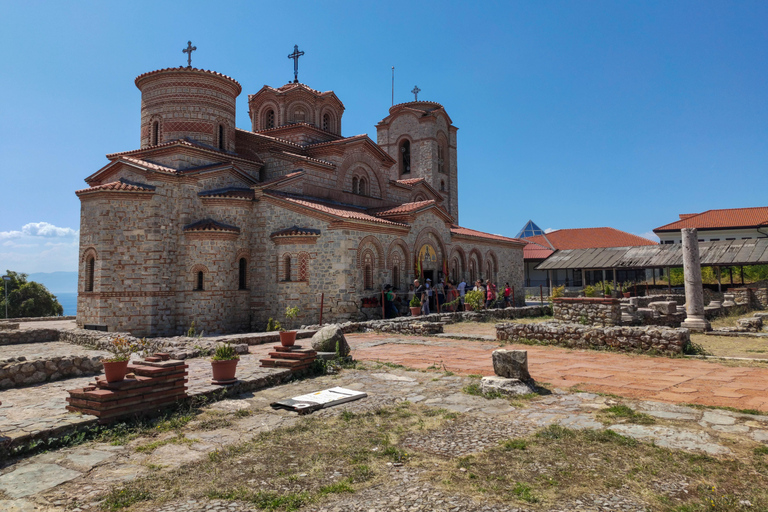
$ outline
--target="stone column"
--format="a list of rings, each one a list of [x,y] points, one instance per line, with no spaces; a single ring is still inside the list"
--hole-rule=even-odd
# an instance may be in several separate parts
[[[686,308],[687,316],[681,327],[700,332],[711,330],[711,324],[705,319],[704,310],[704,302],[697,228],[685,228],[681,230],[684,273],[684,280],[686,300]]]

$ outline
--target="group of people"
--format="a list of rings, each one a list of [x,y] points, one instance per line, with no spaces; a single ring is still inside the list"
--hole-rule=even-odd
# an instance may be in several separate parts
[[[442,308],[444,304],[453,303],[459,308],[463,308],[464,300],[468,285],[463,279],[457,286],[451,281],[442,279],[433,287],[431,278],[427,278],[422,285],[419,279],[414,280],[409,291],[421,301],[421,313],[428,316],[436,304],[438,309]],[[485,298],[485,307],[489,308],[497,299],[497,286],[489,280],[485,281],[479,279],[475,281],[474,291],[482,291]],[[399,312],[395,303],[397,296],[391,285],[387,284],[384,288],[384,309],[386,318],[393,318],[399,316]],[[503,291],[503,307],[512,306],[511,298],[512,290],[508,282],[507,282]]]

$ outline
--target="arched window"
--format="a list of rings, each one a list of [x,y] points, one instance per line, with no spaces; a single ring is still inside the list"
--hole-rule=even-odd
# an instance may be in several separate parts
[[[86,264],[86,273],[85,292],[93,292],[94,290],[95,261],[95,258],[92,256],[87,259]]]
[[[358,183],[358,193],[361,195],[367,195],[367,182],[365,178],[360,178],[359,182]]]
[[[247,260],[244,258],[240,258],[239,263],[239,290],[247,290]]]
[[[353,177],[352,182],[352,193],[357,194],[359,193],[359,184],[358,179],[357,177]]]
[[[297,107],[294,111],[294,119],[293,117],[294,122],[298,123],[302,123],[306,121],[306,112],[303,108],[299,107]]]
[[[400,268],[398,264],[393,265],[392,276],[392,285],[395,290],[399,289],[400,285]]]
[[[197,271],[195,291],[200,291],[204,290],[204,272],[202,271]]]
[[[441,192],[445,192],[445,182],[442,180],[441,179],[440,186],[440,190]]]
[[[271,109],[266,112],[265,119],[265,125],[264,125],[266,129],[274,128],[275,126],[275,114],[274,110]]]
[[[219,124],[218,129],[218,149],[224,151],[225,149],[225,131],[224,126],[223,124]]]
[[[298,280],[302,282],[308,282],[309,278],[309,255],[306,253],[301,253],[299,256],[299,273]]]
[[[400,174],[407,174],[411,172],[411,160],[410,141],[404,140],[400,147]]]
[[[291,281],[291,258],[290,254],[288,254],[284,256],[284,271],[283,280],[286,281]]]
[[[373,283],[372,268],[370,264],[366,264],[364,268],[364,287],[367,291],[373,289]]]
[[[457,258],[452,261],[451,270],[451,274],[450,279],[458,281],[459,277],[460,279],[458,268],[459,267]]]
[[[150,144],[153,145],[157,145],[159,142],[159,122],[160,121],[157,120],[153,121],[151,127],[151,131]]]
[[[438,172],[443,173],[445,172],[444,157],[444,149],[442,145],[438,145]]]
[[[330,124],[331,126],[330,116],[328,113],[324,113],[322,119],[322,129],[326,131],[331,131],[331,129]]]
[[[469,269],[470,283],[474,284],[477,279],[477,269],[476,264],[474,260],[471,260],[469,265]]]

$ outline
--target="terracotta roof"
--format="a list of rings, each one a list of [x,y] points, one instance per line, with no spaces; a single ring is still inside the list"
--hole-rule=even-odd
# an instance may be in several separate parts
[[[346,219],[357,220],[395,226],[409,226],[406,224],[387,220],[371,215],[364,209],[360,207],[327,201],[324,201],[272,191],[265,191],[265,194],[330,215]]]
[[[417,184],[421,182],[425,182],[427,181],[423,178],[412,178],[408,179],[404,179],[396,180],[397,183],[410,186]]]
[[[698,214],[680,214],[681,220],[654,229],[654,231],[677,231],[683,228],[712,229],[735,228],[750,228],[759,226],[768,223],[768,207],[754,207],[750,208],[722,209],[709,210]]]
[[[329,141],[325,141],[307,145],[306,147],[312,149],[328,145],[334,145],[346,143],[356,140],[369,138],[367,134],[359,134],[354,136],[342,137],[336,140]]]
[[[281,154],[293,159],[297,159],[305,161],[311,163],[323,166],[324,167],[335,168],[336,166],[334,163],[319,159],[290,152],[286,151],[276,151],[275,154]]]
[[[116,160],[120,160],[136,164],[143,167],[161,172],[175,174],[179,172],[177,170],[169,167],[157,164],[144,160],[132,157],[126,156],[121,156]]]
[[[320,230],[310,228],[306,228],[295,226],[278,231],[272,233],[269,237],[276,237],[299,236],[320,236],[321,233]]]
[[[415,212],[429,206],[438,204],[435,200],[428,200],[424,201],[421,201],[401,204],[395,207],[389,207],[385,209],[381,209],[369,210],[370,212],[379,217],[395,216],[407,214]]]
[[[547,247],[542,246],[536,243],[528,243],[524,248],[524,260],[541,260],[545,259],[555,252]]]
[[[240,228],[215,221],[209,218],[207,218],[185,226],[182,231],[189,232],[209,232],[213,231],[220,232],[229,232],[238,233],[240,232]]]
[[[430,111],[439,109],[444,108],[440,103],[429,101],[414,101],[410,102],[399,103],[394,105],[388,110],[393,113],[393,110],[405,107],[423,111]],[[433,108],[429,110],[422,109],[417,107],[422,104]]]
[[[78,195],[91,192],[102,191],[135,192],[152,192],[157,188],[154,186],[141,183],[132,182],[124,179],[118,181],[78,190],[74,193]]]
[[[537,235],[525,239],[530,242],[534,242],[545,247],[549,246],[547,240],[558,250],[616,247],[642,246],[657,245],[654,241],[609,227],[594,228],[563,229],[547,233],[545,239],[543,235]]]
[[[481,238],[498,241],[511,242],[515,242],[521,244],[521,245],[527,243],[523,240],[501,236],[502,235],[491,234],[454,225],[451,225],[451,233],[455,235],[467,236]]]
[[[285,91],[290,90],[296,88],[303,88],[308,90],[319,95],[324,95],[331,94],[333,91],[328,91],[322,92],[318,90],[314,89],[303,83],[290,82],[276,89],[270,86],[267,86],[273,89],[281,91]]]
[[[253,199],[254,197],[254,192],[251,188],[230,187],[222,188],[198,192],[198,196],[203,197],[219,197]]]
[[[242,91],[242,87],[238,81],[231,77],[218,72],[196,68],[185,67],[165,68],[144,73],[136,77],[135,83],[138,88],[140,80],[152,75],[167,72],[178,71],[195,72],[208,73],[231,81],[238,86],[238,95]]]

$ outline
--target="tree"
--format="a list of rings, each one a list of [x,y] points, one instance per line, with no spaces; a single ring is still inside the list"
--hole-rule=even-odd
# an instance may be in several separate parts
[[[42,284],[32,281],[27,281],[27,274],[8,271],[5,274],[11,277],[10,281],[3,280],[0,284],[0,315],[4,314],[6,295],[4,287],[8,285],[8,318],[55,316],[63,315],[63,308],[55,296]]]

